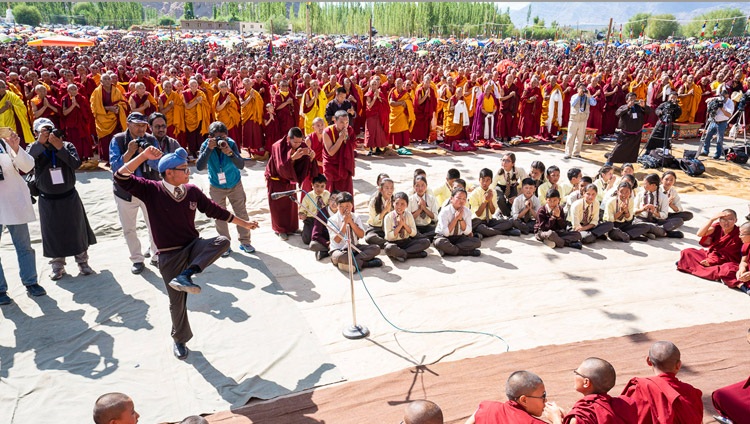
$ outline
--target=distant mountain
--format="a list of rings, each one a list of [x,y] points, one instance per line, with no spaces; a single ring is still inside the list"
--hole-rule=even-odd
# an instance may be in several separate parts
[[[737,8],[750,15],[750,3],[744,2],[729,3],[713,2],[594,2],[590,3],[578,2],[530,2],[531,14],[529,25],[535,16],[539,16],[548,27],[552,21],[556,21],[562,26],[578,26],[582,29],[597,28],[606,28],[610,18],[614,18],[615,24],[626,23],[630,17],[641,12],[656,14],[671,13],[678,19],[690,19],[701,14],[714,10],[732,8]],[[511,20],[517,28],[526,26],[528,7],[510,11]]]

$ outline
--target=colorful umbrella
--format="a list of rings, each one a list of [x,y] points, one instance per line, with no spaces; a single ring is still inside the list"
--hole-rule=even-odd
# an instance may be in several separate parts
[[[342,49],[348,49],[350,50],[357,49],[357,47],[351,44],[344,43],[340,43],[335,45],[335,48]]]
[[[714,48],[719,48],[723,49],[732,48],[732,45],[729,44],[725,42],[719,42],[721,43],[716,43],[711,46]]]
[[[427,55],[429,52],[426,50],[420,50],[416,52],[418,56],[422,57]]]
[[[416,52],[418,49],[419,51],[419,46],[415,44],[407,44],[402,47],[402,50],[410,50]]]
[[[57,35],[27,42],[29,46],[56,46],[69,47],[88,46],[92,46],[96,44],[93,41],[89,40]]]
[[[391,43],[389,41],[385,40],[379,40],[375,45],[375,47],[378,47],[391,48],[393,47]]]

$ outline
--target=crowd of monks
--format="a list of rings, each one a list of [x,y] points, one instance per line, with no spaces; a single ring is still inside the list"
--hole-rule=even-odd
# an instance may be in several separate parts
[[[568,124],[571,100],[579,83],[585,83],[588,95],[596,99],[585,126],[595,129],[597,137],[614,133],[617,125],[616,109],[626,103],[625,93],[632,92],[654,110],[675,90],[682,110],[677,122],[705,122],[706,99],[724,87],[732,93],[747,91],[750,68],[747,50],[727,51],[664,50],[650,55],[639,55],[630,50],[588,47],[569,52],[545,46],[498,46],[491,57],[487,51],[455,46],[440,46],[423,58],[401,49],[344,51],[322,43],[293,44],[269,54],[236,46],[232,51],[216,45],[191,45],[158,41],[123,40],[114,33],[108,42],[83,51],[54,49],[36,50],[19,43],[3,44],[0,62],[0,125],[15,128],[27,144],[32,138],[28,123],[41,116],[52,120],[76,146],[82,158],[108,162],[109,139],[125,128],[125,117],[135,110],[147,116],[156,110],[166,115],[170,134],[194,156],[207,131],[208,124],[216,119],[225,123],[240,146],[256,158],[265,158],[272,144],[297,125],[310,135],[314,118],[322,118],[332,124],[332,115],[325,112],[345,102],[351,107],[350,124],[357,135],[364,133],[364,144],[376,155],[389,145],[399,149],[413,142],[467,140],[484,146],[518,137],[526,141],[557,139]],[[342,100],[335,98],[338,88],[346,90]],[[654,125],[657,116],[652,114],[647,121]]]

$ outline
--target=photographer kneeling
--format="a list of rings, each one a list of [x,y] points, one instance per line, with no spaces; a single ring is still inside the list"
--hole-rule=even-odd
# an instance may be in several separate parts
[[[655,113],[658,118],[657,122],[645,148],[645,154],[648,156],[652,149],[661,148],[671,149],[671,141],[669,141],[675,120],[682,114],[682,110],[678,103],[678,95],[676,91],[671,91],[666,102],[662,103],[656,108]]]
[[[734,112],[735,105],[731,98],[728,90],[723,89],[720,97],[711,98],[706,100],[708,104],[707,113],[707,118],[709,122],[706,132],[702,138],[702,145],[699,155],[704,156],[709,155],[710,146],[714,133],[717,137],[716,148],[716,152],[712,158],[718,159],[724,154],[723,147],[724,135],[730,118]]]
[[[145,268],[144,262],[145,258],[137,232],[137,222],[138,210],[140,209],[149,232],[151,264],[157,265],[156,255],[157,251],[151,233],[147,210],[144,203],[139,199],[133,196],[118,185],[114,183],[114,192],[119,218],[130,254],[130,259],[133,264],[130,271],[134,274],[140,274]],[[122,166],[150,146],[159,147],[159,143],[155,137],[147,133],[148,123],[145,116],[137,111],[129,115],[127,119],[127,130],[115,135],[110,142],[109,153],[111,168],[114,175]],[[161,179],[158,172],[158,160],[151,160],[146,162],[133,171],[136,176],[156,181]]]
[[[210,183],[209,194],[212,200],[223,208],[224,208],[228,199],[232,207],[234,214],[245,221],[249,220],[246,204],[246,195],[241,180],[240,169],[244,169],[244,160],[241,156],[235,141],[228,137],[228,130],[224,122],[216,121],[209,125],[209,137],[201,146],[196,165],[197,170],[201,171],[207,169]],[[237,227],[239,235],[240,249],[246,253],[252,253],[256,250],[251,244],[251,234],[249,229],[242,227]],[[215,220],[217,232],[231,241],[227,221]],[[226,257],[230,255],[232,251],[230,247],[222,256]]]

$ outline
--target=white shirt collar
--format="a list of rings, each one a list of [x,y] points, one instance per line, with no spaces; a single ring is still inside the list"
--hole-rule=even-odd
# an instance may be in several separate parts
[[[164,180],[162,180],[162,183],[167,190],[174,196],[175,194],[175,186],[169,183]],[[184,185],[180,185],[181,190],[182,188],[183,194],[186,192]]]

